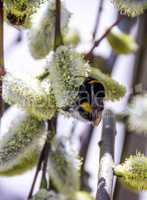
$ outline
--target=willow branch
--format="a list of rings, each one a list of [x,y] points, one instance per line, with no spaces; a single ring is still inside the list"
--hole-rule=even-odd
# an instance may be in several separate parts
[[[42,169],[42,176],[41,180],[40,189],[47,189],[48,187],[48,183],[46,175],[47,173],[46,174],[47,170],[48,160],[50,150],[50,146],[48,142],[47,144],[47,147],[45,152],[44,153],[44,160],[42,166],[43,164]]]
[[[54,46],[54,50],[56,50],[56,48],[63,44],[62,34],[61,33],[61,4],[60,0],[56,0],[56,14],[55,29],[55,39]]]
[[[94,29],[92,37],[93,37],[93,40],[95,40],[96,35],[100,22],[102,12],[103,8],[104,0],[100,0],[100,1],[98,5],[98,10],[95,23]]]
[[[122,18],[123,17],[121,17],[117,18],[117,19],[106,31],[99,39],[95,41],[92,47],[88,53],[85,57],[85,59],[89,59],[91,56],[95,48],[99,46],[100,43],[104,40],[114,27],[118,25]]]
[[[4,110],[4,104],[2,98],[2,76],[5,74],[4,69],[4,42],[3,31],[4,27],[3,18],[3,2],[4,1],[0,0],[0,119],[2,115]]]
[[[96,197],[96,200],[111,200],[112,196],[112,192],[113,176],[113,170],[114,160],[113,162],[114,156],[114,146],[116,129],[115,124],[115,117],[112,111],[108,110],[107,109],[104,113],[103,118],[102,138],[102,140],[100,144],[100,164],[99,168],[98,185]]]
[[[28,197],[28,200],[31,198],[32,198],[33,193],[34,189],[38,176],[41,169],[44,156],[45,148],[46,150],[47,143],[45,143],[41,153],[39,159],[36,170],[34,178],[32,184]]]
[[[47,121],[48,125],[48,131],[47,138],[41,153],[40,156],[36,170],[33,182],[28,196],[28,200],[31,198],[32,198],[33,193],[36,182],[40,171],[43,170],[42,177],[42,181],[43,179],[46,174],[46,167],[48,159],[48,157],[50,150],[51,146],[51,142],[54,136],[55,136],[56,128],[56,117],[55,115],[52,119]]]

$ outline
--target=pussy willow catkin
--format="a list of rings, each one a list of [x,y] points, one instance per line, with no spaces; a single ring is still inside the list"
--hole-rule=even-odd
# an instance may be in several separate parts
[[[139,15],[142,14],[147,7],[147,0],[113,0],[115,6],[120,10],[121,14],[127,15],[131,17],[134,17]]]
[[[118,54],[127,54],[135,52],[138,48],[138,46],[134,39],[133,38],[133,37],[121,31],[117,28],[113,28],[109,34],[108,33],[107,39],[113,50]]]
[[[32,23],[31,21],[32,19],[32,15],[37,9],[40,5],[41,4],[47,0],[14,0],[16,1],[9,0],[5,0],[4,3],[4,10],[5,20],[10,24],[18,28],[30,28]]]
[[[52,89],[49,80],[46,86],[46,93],[44,87],[45,86],[42,86],[40,81],[38,79],[31,77],[26,74],[14,74],[8,73],[4,76],[3,81],[3,97],[4,101],[11,105],[16,104],[23,108],[39,119],[51,119],[54,114],[56,110],[54,96],[52,93]]]
[[[55,27],[56,12],[55,1],[50,1],[46,4],[45,8],[38,10],[38,12],[34,15],[33,20],[33,24],[28,36],[28,38],[29,48],[31,53],[34,58],[39,59],[44,58],[53,48],[54,43]],[[66,9],[64,4],[62,2],[61,9],[61,29],[63,34],[66,31],[70,15],[69,11]]]
[[[97,80],[104,85],[106,98],[104,99],[113,101],[118,100],[125,95],[126,90],[125,87],[118,82],[113,79],[109,76],[103,73],[98,69],[93,67],[91,67],[88,75],[93,78]]]
[[[68,140],[56,139],[55,140],[52,144],[52,148],[50,153],[49,154],[49,163],[48,161],[49,167],[49,175],[53,182],[53,183],[58,190],[59,191],[64,194],[68,196],[72,196],[78,189],[79,191],[79,173],[78,171],[80,166],[80,162],[77,155],[72,149]]]
[[[78,90],[80,85],[84,82],[85,78],[88,77],[88,71],[91,70],[87,67],[90,66],[85,62],[81,56],[81,55],[76,52],[72,48],[64,46],[60,46],[53,55],[53,59],[49,63],[48,61],[48,66],[50,73],[50,78],[57,105],[60,108],[65,107],[71,105],[75,100],[78,94]]]
[[[139,153],[137,153],[137,154],[128,158],[127,158],[125,162],[115,167],[114,170],[115,174],[119,177],[121,181],[127,188],[138,191],[141,190],[146,190],[147,188],[147,157]]]
[[[6,112],[2,118],[1,124],[1,128],[0,149],[0,175],[10,176],[15,175],[21,174],[30,169],[37,163],[38,157],[45,141],[46,135],[46,128],[44,122],[39,121],[35,118],[31,116],[23,110],[17,107],[18,106],[14,106],[10,108]]]

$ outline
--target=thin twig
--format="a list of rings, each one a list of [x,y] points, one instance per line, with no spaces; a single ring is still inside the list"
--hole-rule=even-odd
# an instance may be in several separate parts
[[[3,32],[4,28],[3,17],[3,2],[4,1],[0,0],[0,117],[1,119],[4,109],[4,103],[2,97],[2,77],[5,73],[4,66],[4,41]]]
[[[97,46],[98,48],[98,46],[103,40],[103,38],[104,40],[111,31],[113,27],[114,28],[117,24],[118,25],[122,18],[123,17],[119,17],[106,31],[99,39],[95,41],[92,47],[88,53],[87,55],[86,53],[85,59],[87,59],[91,58],[91,56],[93,52],[93,51]]]
[[[48,183],[46,175],[48,160],[49,153],[49,149],[48,147],[45,153],[45,158],[43,162],[42,172],[42,176],[41,181],[40,188],[45,189],[49,188],[48,187]]]
[[[40,188],[47,189],[48,188],[48,184],[46,175],[48,160],[48,158],[51,146],[50,141],[51,140],[53,139],[49,138],[49,134],[46,142],[46,147],[44,153],[44,159],[42,165],[42,176],[41,181]]]
[[[44,156],[44,153],[47,145],[47,141],[44,145],[44,146],[40,155],[36,170],[32,185],[28,196],[28,200],[31,198],[32,198],[33,193],[36,181],[38,177],[39,172],[40,172],[43,160]]]
[[[103,8],[104,0],[100,0],[100,2],[98,4],[98,10],[97,14],[94,28],[93,35],[92,36],[94,42],[96,35],[100,22],[102,12]]]
[[[44,152],[44,156],[42,170],[42,176],[40,188],[44,188],[47,189],[49,184],[48,184],[46,176],[47,170],[47,168],[48,160],[51,148],[51,143],[56,133],[56,124],[57,116],[55,115],[50,122],[50,120],[48,120],[48,133],[46,143],[46,148]]]
[[[63,44],[63,41],[61,31],[61,19],[60,21],[61,15],[61,4],[60,0],[56,0],[56,14],[55,29],[55,39],[54,46],[54,50],[56,50],[56,48]]]
[[[38,175],[42,168],[42,165],[45,161],[47,166],[47,162],[49,153],[51,147],[51,143],[54,136],[55,136],[56,128],[56,114],[52,119],[47,121],[48,125],[48,131],[47,138],[41,153],[40,156],[37,167],[34,178],[30,191],[28,196],[28,200],[31,198],[32,198],[33,193],[37,178],[38,178]],[[43,172],[44,173],[47,171]]]
[[[103,115],[103,121],[102,136],[102,140],[100,144],[100,163],[99,170],[98,183],[98,187],[96,196],[96,200],[111,200],[112,196],[112,192],[113,176],[113,169],[114,161],[113,163],[114,155],[114,146],[116,130],[115,123],[115,117],[112,111],[108,110],[106,110]]]

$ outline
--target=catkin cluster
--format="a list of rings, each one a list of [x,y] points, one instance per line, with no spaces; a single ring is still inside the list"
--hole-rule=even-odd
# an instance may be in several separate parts
[[[73,47],[66,45],[59,46],[55,51],[51,53],[54,47],[55,33],[55,26],[56,16],[55,1],[50,1],[44,4],[44,11],[40,13],[36,9],[43,1],[28,0],[14,1],[5,0],[5,19],[14,26],[30,28],[28,36],[28,40],[30,52],[35,59],[47,59],[45,71],[37,77],[32,77],[26,74],[7,73],[3,78],[3,100],[9,104],[17,106],[16,113],[9,125],[7,131],[3,133],[3,136],[0,142],[0,175],[14,175],[22,173],[33,167],[42,148],[46,137],[46,125],[44,120],[51,120],[57,111],[66,113],[65,107],[72,107],[74,103],[79,99],[79,92],[80,88],[87,78],[90,78],[103,86],[105,90],[105,96],[107,100],[117,100],[125,95],[125,88],[116,81],[101,72],[100,70],[90,66],[84,59]],[[48,173],[55,187],[64,196],[61,196],[53,192],[42,190],[32,199],[52,199],[65,199],[64,195],[71,199],[75,197],[80,199],[82,193],[76,193],[79,189],[79,160],[76,154],[71,149],[68,141],[63,141],[60,139],[54,138],[50,142],[50,150],[48,158]],[[62,34],[66,32],[70,15],[70,12],[66,9],[63,3],[61,5],[61,30]],[[7,116],[12,115],[11,110],[13,107],[8,110]],[[32,20],[31,16],[36,11],[37,11]],[[90,199],[86,194],[84,198]],[[5,116],[2,121],[6,121]],[[74,116],[73,112],[71,115]]]
[[[14,0],[16,1],[9,0],[5,0],[4,3],[4,10],[5,20],[10,24],[18,28],[30,28],[32,24],[32,21],[31,23],[33,13],[36,12],[40,5],[46,1],[47,0]]]
[[[39,121],[35,118],[31,116],[23,110],[17,107],[18,106],[14,106],[10,108],[9,108],[4,115],[1,122],[1,125],[7,121],[7,127],[5,130],[2,126],[0,132],[1,137],[0,140],[0,175],[10,176],[15,175],[17,175],[23,173],[27,170],[32,169],[37,162],[38,158],[38,157],[45,141],[46,135],[46,130],[44,122]]]
[[[147,9],[147,1],[145,0],[140,0],[142,1],[138,0],[113,0],[114,4],[117,8],[119,11],[120,9],[121,14],[127,15],[131,17],[134,17],[140,15],[144,12],[145,9]]]
[[[39,119],[51,119],[54,114],[56,109],[54,99],[54,97],[52,93],[52,89],[50,83],[48,82],[46,86],[42,85],[41,85],[40,81],[36,78],[33,78],[26,74],[14,74],[8,73],[4,76],[3,81],[3,97],[5,101],[6,102],[11,105],[16,104],[28,111],[31,114]],[[47,92],[44,91],[46,90]]]
[[[117,175],[125,186],[129,188],[137,191],[138,190],[146,190],[147,188],[147,157],[139,153],[137,155],[131,156],[127,159],[126,160],[123,164],[116,166],[114,169],[115,174]]]
[[[80,162],[78,157],[75,151],[71,148],[70,143],[67,139],[63,139],[59,138],[60,139],[56,139],[52,142],[52,146],[51,151],[49,154],[49,161],[48,159],[49,165],[49,175],[51,178],[54,184],[58,190],[59,191],[64,194],[70,197],[77,191],[79,190],[79,182],[80,182],[79,178],[79,174],[78,172],[80,168]]]
[[[28,41],[29,47],[31,54],[35,59],[39,59],[43,58],[48,55],[49,52],[53,49],[55,36],[55,24],[56,16],[55,14],[56,10],[55,1],[49,1],[45,6],[45,8],[43,9],[38,10],[38,12],[34,15],[32,26],[28,35]],[[70,16],[70,13],[66,8],[62,2],[61,9],[61,27],[62,33],[63,35],[66,31]]]

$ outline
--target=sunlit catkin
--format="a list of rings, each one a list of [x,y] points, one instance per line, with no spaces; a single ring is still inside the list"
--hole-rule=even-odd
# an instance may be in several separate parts
[[[131,17],[133,17],[143,14],[144,10],[147,8],[147,0],[140,0],[142,1],[138,0],[113,0],[115,6],[120,10],[121,14],[127,15]]]
[[[72,149],[68,140],[56,139],[52,144],[52,148],[50,153],[49,154],[49,175],[53,182],[53,183],[58,190],[60,192],[68,196],[72,196],[77,190],[79,190],[79,171],[80,162],[77,155]]]
[[[14,175],[18,175],[23,173],[35,166],[36,162],[37,164],[38,157],[45,141],[46,135],[46,130],[44,122],[39,121],[35,118],[31,116],[23,110],[17,107],[18,106],[14,106],[10,108],[6,112],[2,118],[1,124],[0,135],[1,135],[0,142],[0,175],[10,176]]]
[[[23,108],[33,115],[37,117],[39,119],[51,119],[55,112],[56,106],[55,107],[54,95],[52,94],[52,90],[51,86],[49,82],[48,83],[46,91],[45,90],[44,86],[42,86],[41,82],[36,78],[30,77],[29,75],[25,74],[15,74],[7,73],[4,78],[3,81],[3,97],[4,101],[11,105],[16,104]]]
[[[28,38],[29,48],[32,55],[35,59],[39,59],[43,58],[53,49],[55,33],[55,26],[56,12],[55,1],[49,1],[44,8],[41,9],[34,15],[33,20],[33,25],[29,33]],[[61,8],[61,29],[63,33],[66,30],[70,15],[69,11],[68,11],[62,3]]]
[[[4,3],[4,11],[5,21],[11,25],[17,28],[21,29],[21,28],[25,29],[26,28],[30,28],[32,24],[32,14],[37,10],[40,5],[41,4],[45,2],[47,0],[14,0],[16,1],[9,0],[5,0]]]
[[[141,190],[146,190],[147,188],[147,157],[139,153],[136,154],[138,155],[131,156],[128,158],[127,158],[125,162],[115,167],[114,170],[115,175],[119,177],[121,181],[127,188],[138,191]]]

